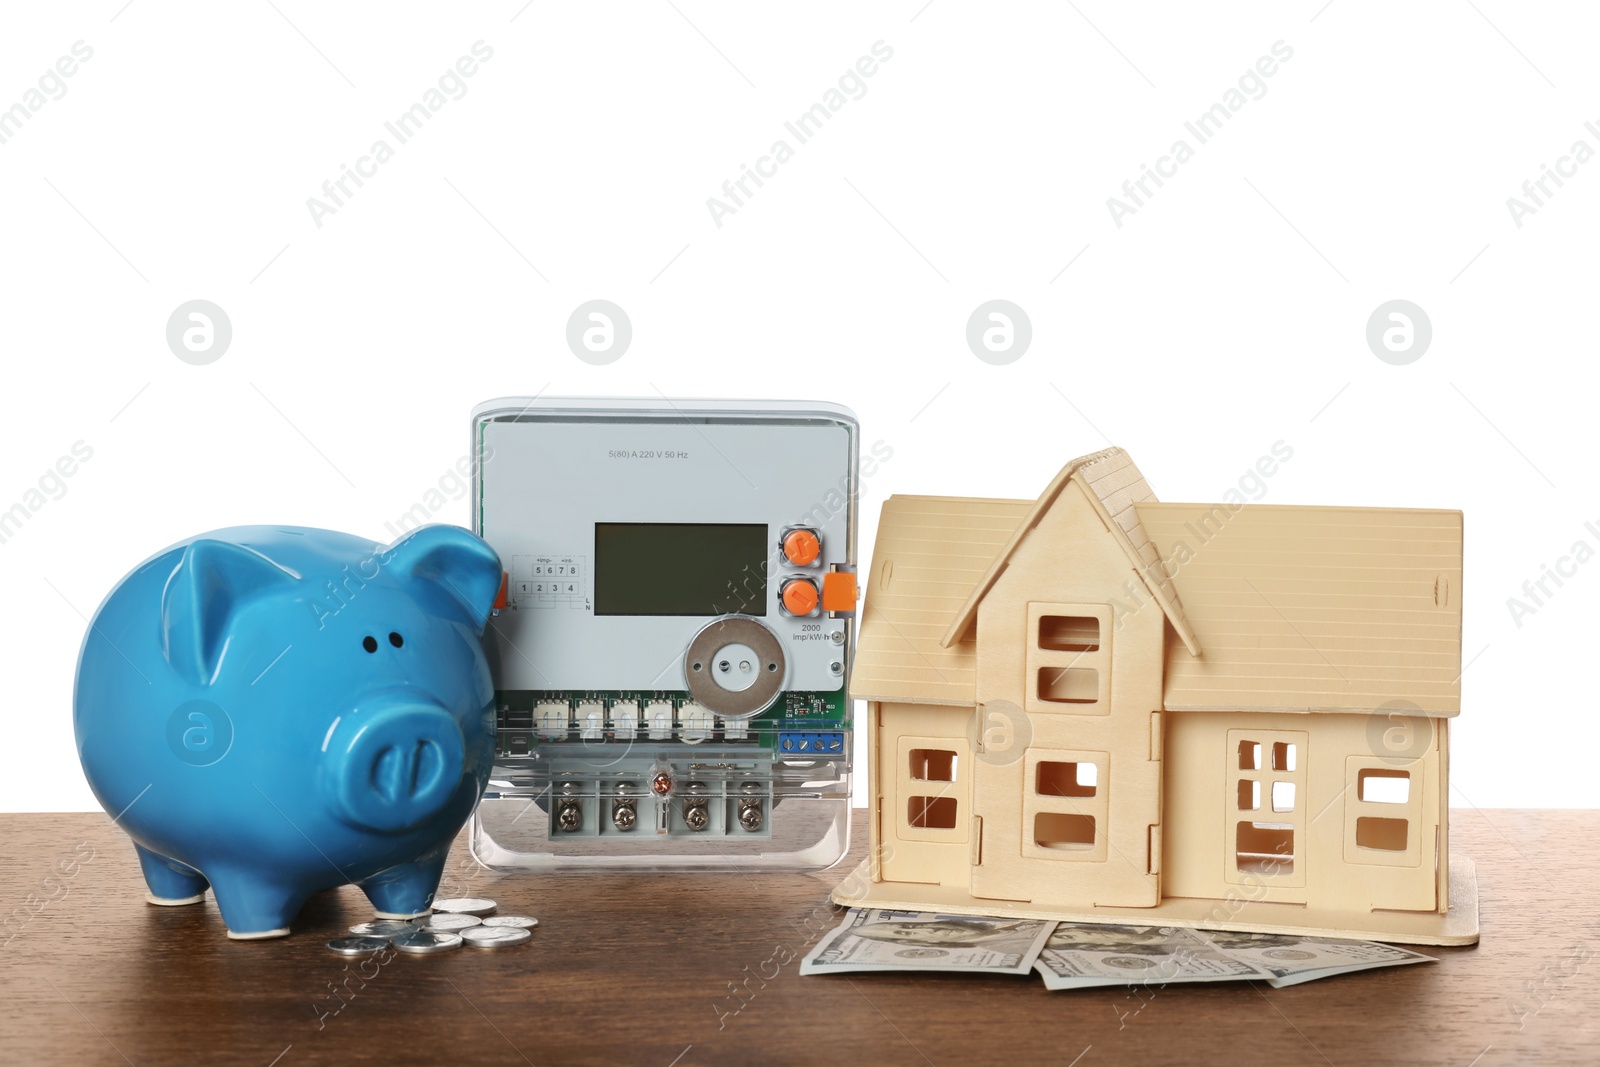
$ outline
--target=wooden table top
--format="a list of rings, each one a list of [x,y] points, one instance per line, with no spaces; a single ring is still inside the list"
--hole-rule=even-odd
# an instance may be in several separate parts
[[[471,949],[362,965],[328,953],[323,942],[372,915],[359,891],[347,887],[312,899],[285,940],[230,942],[212,901],[179,909],[147,906],[131,844],[104,814],[0,814],[0,900],[8,911],[0,979],[0,1062],[26,1064],[533,1064],[856,1063],[925,1065],[979,1062],[1094,1064],[1499,1064],[1600,1062],[1600,912],[1592,881],[1600,872],[1600,811],[1457,811],[1452,848],[1478,860],[1483,943],[1474,948],[1430,950],[1441,962],[1354,974],[1280,990],[1246,983],[1050,993],[1037,978],[879,975],[798,977],[797,958],[838,920],[828,891],[864,852],[859,819],[852,859],[823,874],[497,876],[474,865],[458,840],[443,892],[491,896],[505,913],[535,914],[541,923],[530,946],[492,951]]]

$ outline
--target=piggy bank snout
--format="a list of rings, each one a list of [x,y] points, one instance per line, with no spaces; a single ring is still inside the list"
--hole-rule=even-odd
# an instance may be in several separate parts
[[[396,832],[416,827],[441,811],[458,790],[464,766],[463,732],[453,718],[440,708],[423,705],[403,705],[359,714],[335,727],[336,742],[329,745],[331,798],[339,815],[356,825],[380,831]]]

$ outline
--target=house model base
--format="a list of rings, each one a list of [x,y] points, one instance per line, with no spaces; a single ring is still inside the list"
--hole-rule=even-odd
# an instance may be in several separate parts
[[[868,704],[870,858],[833,893],[837,904],[955,913],[1343,936],[1426,944],[1472,944],[1478,937],[1476,872],[1448,849],[1448,736],[1460,703],[1462,514],[1448,510],[1255,505],[1159,503],[1125,451],[1113,448],[1069,462],[1036,501],[894,495],[885,502],[866,592],[850,693]]]
[[[1360,926],[1351,926],[1351,917],[1343,911],[1245,900],[1219,902],[1186,898],[1166,898],[1153,908],[1095,908],[1076,911],[976,898],[953,887],[872,881],[869,861],[861,862],[832,893],[833,902],[841,906],[890,909],[971,916],[1042,919],[1071,922],[1169,926],[1226,931],[1265,932],[1442,946],[1475,944],[1479,940],[1478,891],[1475,863],[1459,854],[1451,859],[1448,912],[1442,914],[1374,910],[1367,913]]]

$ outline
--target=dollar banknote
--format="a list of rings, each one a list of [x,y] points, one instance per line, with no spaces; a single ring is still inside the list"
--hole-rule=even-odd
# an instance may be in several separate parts
[[[1382,943],[1298,935],[1204,931],[1159,925],[1091,924],[978,917],[880,909],[849,909],[842,923],[815,945],[802,961],[800,974],[927,970],[1003,974],[1039,973],[1050,990],[1119,986],[1252,980],[1283,987],[1354,971],[1435,960],[1415,951]]]
[[[953,971],[1000,974],[1029,974],[1055,924],[1051,921],[1001,919],[882,909],[849,909],[842,923],[814,946],[801,962],[801,975],[874,971]]]
[[[1254,978],[1266,980],[1273,976],[1263,965],[1222,952],[1196,932],[1175,927],[1060,923],[1049,937],[1035,966],[1050,990],[1116,985],[1209,982]]]
[[[1218,950],[1270,972],[1269,983],[1275,987],[1284,987],[1334,975],[1382,967],[1433,961],[1437,959],[1400,947],[1381,943],[1296,935],[1205,931],[1199,934]]]

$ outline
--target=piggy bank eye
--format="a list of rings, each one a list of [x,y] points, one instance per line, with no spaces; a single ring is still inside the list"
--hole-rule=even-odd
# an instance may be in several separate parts
[[[388,640],[393,647],[398,648],[402,647],[403,643],[403,637],[397,632],[390,632],[388,636]]]
[[[378,643],[374,637],[368,635],[363,640],[362,644],[366,652],[371,653],[375,653],[378,647]]]

